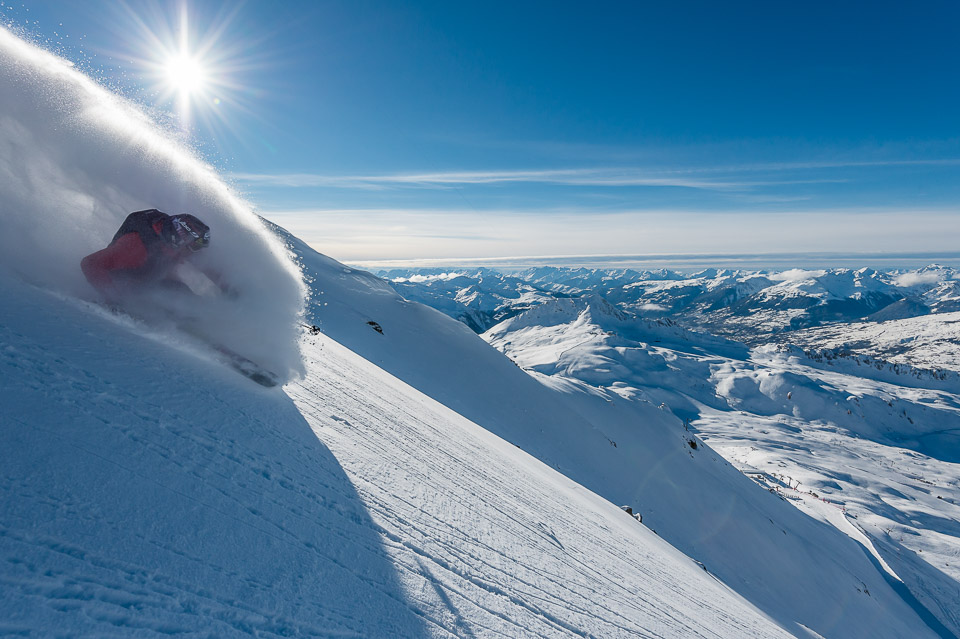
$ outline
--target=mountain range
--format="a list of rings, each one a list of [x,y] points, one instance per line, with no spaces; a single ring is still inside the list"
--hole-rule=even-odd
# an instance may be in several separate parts
[[[394,269],[378,272],[404,296],[432,306],[481,332],[534,306],[559,298],[598,295],[622,311],[644,319],[667,318],[690,327],[751,344],[784,340],[783,334],[836,322],[881,321],[960,311],[960,274],[954,268],[932,265],[918,270],[879,271],[867,268],[855,269],[756,271],[709,269],[690,274],[664,270],[597,269],[550,267],[531,268],[507,274],[490,269]]]

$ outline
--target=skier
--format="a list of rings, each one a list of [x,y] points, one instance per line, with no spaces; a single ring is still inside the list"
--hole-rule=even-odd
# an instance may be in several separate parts
[[[179,266],[188,260],[193,253],[209,245],[210,228],[193,215],[183,214],[170,216],[156,209],[149,209],[131,213],[125,220],[107,247],[83,258],[81,268],[88,281],[111,302],[127,294],[138,292],[147,287],[157,287],[184,292],[191,292],[189,287],[178,278],[176,272]],[[204,273],[213,281],[219,284],[219,275]]]
[[[113,308],[139,317],[172,319],[180,331],[207,344],[223,362],[258,384],[268,387],[277,386],[281,380],[276,374],[218,342],[205,324],[189,314],[184,315],[176,302],[177,294],[185,295],[188,302],[196,299],[193,282],[189,285],[180,279],[185,274],[182,269],[196,252],[208,246],[210,241],[210,228],[196,217],[188,214],[168,215],[156,209],[132,212],[125,220],[107,247],[82,259],[81,268],[88,281],[101,292]],[[214,271],[193,267],[210,281],[200,287],[200,295],[207,296],[210,287],[232,300],[239,295]],[[163,296],[147,298],[145,306],[136,294],[160,289]]]

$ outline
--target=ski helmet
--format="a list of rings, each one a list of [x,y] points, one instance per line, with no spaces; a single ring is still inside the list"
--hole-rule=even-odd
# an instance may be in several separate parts
[[[192,251],[197,251],[209,245],[210,237],[210,231],[209,227],[193,215],[187,214],[173,216],[171,220],[174,231],[173,240],[174,245],[178,247],[187,247]]]

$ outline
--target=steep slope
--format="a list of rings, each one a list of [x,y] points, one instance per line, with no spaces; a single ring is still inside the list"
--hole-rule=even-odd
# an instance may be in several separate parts
[[[143,336],[142,328],[75,303],[3,279],[0,313],[0,512],[0,634],[87,636],[206,633],[215,636],[298,636],[358,633],[370,636],[418,636],[425,623],[406,600],[391,560],[363,502],[331,451],[317,438],[295,404],[282,393],[265,391],[225,367],[189,353],[199,346],[171,335]]]
[[[402,299],[382,280],[319,255],[290,236],[286,240],[299,256],[306,276],[317,293],[308,306],[311,318],[331,337],[446,406],[543,461],[585,487],[618,504],[630,504],[641,511],[645,523],[685,553],[698,560],[733,589],[793,631],[801,633],[804,625],[825,636],[923,636],[931,631],[889,583],[857,542],[833,527],[813,519],[753,483],[685,431],[682,422],[668,411],[631,396],[630,388],[602,389],[579,380],[527,374],[476,336],[469,328],[434,310]]]
[[[0,407],[0,633],[28,636],[149,636],[181,634],[224,636],[550,636],[773,637],[785,633],[642,525],[612,505],[411,388],[322,335],[306,338],[307,377],[287,391],[265,390],[208,359],[201,345],[118,318],[84,305],[0,277]]]

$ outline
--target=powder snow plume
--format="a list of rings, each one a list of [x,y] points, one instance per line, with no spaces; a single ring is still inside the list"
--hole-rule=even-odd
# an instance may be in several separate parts
[[[215,296],[199,298],[189,311],[202,332],[215,335],[222,344],[266,365],[288,379],[302,372],[297,325],[306,294],[301,275],[280,241],[266,230],[249,205],[233,194],[212,169],[160,128],[136,106],[98,85],[64,60],[21,39],[0,26],[0,270],[9,271],[34,284],[80,298],[97,299],[78,267],[83,256],[105,247],[129,212],[153,207],[169,213],[192,213],[211,226],[211,245],[196,255],[198,266],[218,272],[239,294],[233,300]]]

